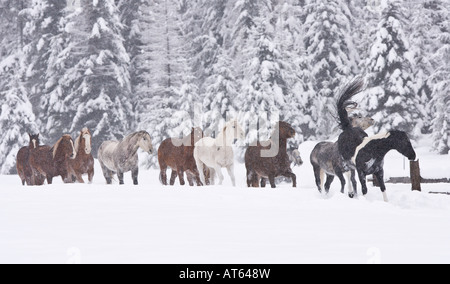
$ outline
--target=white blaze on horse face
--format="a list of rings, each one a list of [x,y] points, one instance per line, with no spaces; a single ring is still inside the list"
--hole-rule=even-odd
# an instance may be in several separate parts
[[[33,139],[32,141],[34,149],[38,148],[37,147],[37,143],[36,139]]]
[[[70,140],[71,145],[72,147],[72,151],[73,151],[71,159],[75,159],[77,154],[75,148],[73,140]]]
[[[85,150],[86,154],[90,154],[92,150],[91,141],[91,135],[89,134],[85,134],[86,135],[83,135],[84,140],[85,138]]]
[[[356,159],[360,151],[371,142],[371,141],[376,140],[386,139],[390,137],[390,133],[389,132],[387,133],[381,133],[377,135],[370,137],[366,137],[363,141],[357,148],[353,157],[352,158],[352,163],[355,164],[356,164]]]

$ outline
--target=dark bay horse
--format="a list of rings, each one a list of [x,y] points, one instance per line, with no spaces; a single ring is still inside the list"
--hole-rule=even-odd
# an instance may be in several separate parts
[[[138,185],[139,164],[138,153],[139,147],[145,152],[152,154],[153,150],[152,140],[149,134],[145,131],[139,131],[128,136],[121,141],[109,141],[103,142],[98,151],[98,158],[101,165],[104,176],[106,180],[107,184],[112,184],[113,175],[117,173],[120,185],[124,185],[124,173],[131,171],[134,185]]]
[[[43,185],[46,178],[49,185],[52,184],[53,178],[60,175],[65,183],[69,180],[69,159],[74,159],[76,155],[74,143],[70,135],[63,135],[53,147],[47,146],[42,146],[32,150],[30,156],[30,163],[36,183],[36,185]]]
[[[87,174],[88,176],[89,183],[92,183],[94,174],[94,159],[91,153],[92,151],[92,136],[90,131],[87,127],[81,130],[79,137],[75,141],[76,158],[72,160],[69,160],[70,172],[72,182],[76,181],[80,183],[84,183],[82,175]]]
[[[184,172],[186,172],[190,186],[194,186],[194,178],[198,187],[202,185],[194,156],[195,143],[196,143],[204,137],[203,131],[199,128],[193,128],[190,134],[182,139],[172,138],[167,139],[162,142],[158,150],[158,158],[160,169],[160,180],[163,185],[167,185],[167,174],[166,172],[168,167],[172,169],[172,172],[170,180],[170,185],[173,186],[178,175],[178,177],[181,185],[185,185]]]
[[[366,195],[368,191],[366,181],[366,176],[374,174],[379,181],[384,200],[388,203],[388,198],[386,192],[386,188],[384,180],[384,159],[387,153],[392,150],[396,150],[411,161],[415,161],[417,157],[416,153],[407,134],[401,131],[391,131],[386,134],[376,136],[366,140],[357,150],[356,157],[356,166],[361,184],[363,194]]]
[[[357,183],[355,178],[356,174],[354,169],[350,168],[348,164],[344,163],[343,159],[339,152],[337,143],[329,142],[322,142],[317,145],[311,153],[310,160],[313,167],[316,182],[319,192],[322,192],[322,187],[325,180],[325,174],[327,178],[325,185],[325,190],[327,194],[336,175],[341,182],[341,192],[344,193],[346,181],[343,175],[351,170],[351,174],[349,177],[353,186],[353,188],[356,192]],[[352,127],[356,128],[358,127],[365,130],[374,125],[374,120],[369,117],[363,117],[358,115],[351,118],[351,123]],[[353,192],[353,190],[349,190],[349,192]]]
[[[275,178],[281,176],[292,179],[293,183],[293,187],[297,187],[296,179],[296,175],[292,172],[291,165],[287,151],[287,140],[291,138],[295,137],[296,133],[292,126],[285,122],[278,122],[272,135],[271,140],[264,143],[257,142],[257,146],[249,146],[245,154],[245,163],[247,171],[247,183],[248,187],[259,187],[259,183],[261,180],[261,187],[266,187],[266,179],[268,179],[272,188],[276,188]],[[261,144],[267,145],[269,146],[264,146]]]
[[[33,174],[32,169],[29,163],[30,152],[40,146],[39,138],[39,134],[34,135],[28,134],[30,139],[29,145],[28,147],[24,147],[20,149],[17,155],[16,166],[18,174],[21,179],[23,185],[31,186],[35,185],[35,180]]]

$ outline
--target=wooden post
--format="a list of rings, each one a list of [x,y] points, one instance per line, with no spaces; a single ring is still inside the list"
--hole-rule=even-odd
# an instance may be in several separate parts
[[[415,191],[421,191],[421,179],[422,181],[420,170],[420,166],[419,161],[411,161],[410,164],[411,181],[412,185],[412,190]]]

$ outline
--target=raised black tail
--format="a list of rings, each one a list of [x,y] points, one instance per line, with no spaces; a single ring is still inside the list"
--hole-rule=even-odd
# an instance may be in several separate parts
[[[342,130],[345,130],[351,128],[351,123],[348,114],[347,108],[350,106],[356,107],[358,104],[351,100],[352,98],[361,92],[362,92],[365,86],[365,82],[363,78],[357,77],[346,86],[342,94],[338,97],[337,110],[339,118],[339,125]]]

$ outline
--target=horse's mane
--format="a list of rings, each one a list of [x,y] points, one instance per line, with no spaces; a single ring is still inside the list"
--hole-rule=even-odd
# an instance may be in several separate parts
[[[53,160],[56,157],[57,151],[59,147],[60,144],[64,138],[70,138],[71,140],[71,136],[67,134],[65,135],[63,135],[56,143],[51,149],[51,150],[53,154]]]
[[[348,108],[356,108],[357,103],[350,100],[358,94],[363,91],[365,84],[364,79],[357,77],[345,87],[345,89],[339,97],[337,105],[337,110],[339,118],[339,125],[342,130],[345,130],[351,128],[351,122],[348,115]]]

